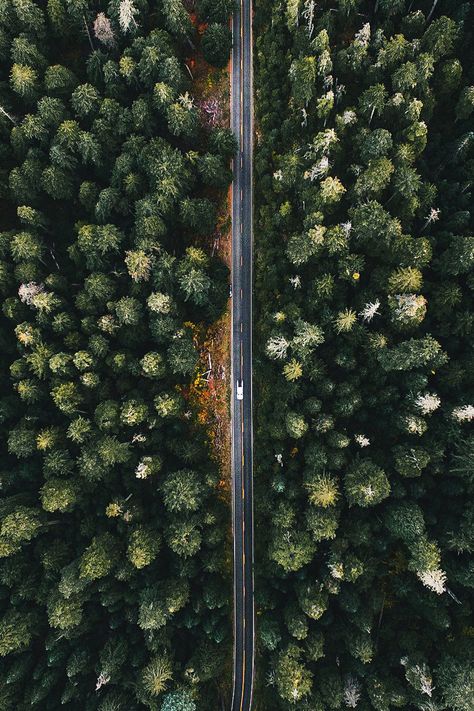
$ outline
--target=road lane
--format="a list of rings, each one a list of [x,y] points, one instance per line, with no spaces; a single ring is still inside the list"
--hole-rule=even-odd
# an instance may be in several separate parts
[[[253,464],[252,379],[252,275],[253,219],[252,169],[253,149],[253,84],[252,61],[252,13],[251,0],[241,0],[233,15],[233,30],[231,116],[232,129],[238,141],[238,152],[233,162],[232,221],[232,292],[234,296],[232,300],[232,457],[234,564],[234,679],[232,711],[250,711],[252,702],[255,646],[254,634],[253,519]],[[236,398],[236,380],[243,381],[243,401]]]

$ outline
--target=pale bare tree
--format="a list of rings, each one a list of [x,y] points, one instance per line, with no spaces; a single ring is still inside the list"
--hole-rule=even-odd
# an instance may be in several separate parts
[[[135,19],[135,15],[138,14],[138,10],[134,5],[133,0],[121,0],[119,8],[119,23],[121,28],[124,33],[128,32],[131,26],[137,27],[137,23]]]
[[[106,46],[111,47],[115,46],[115,35],[110,21],[105,14],[106,13],[100,12],[97,16],[94,22],[94,33],[96,38]]]

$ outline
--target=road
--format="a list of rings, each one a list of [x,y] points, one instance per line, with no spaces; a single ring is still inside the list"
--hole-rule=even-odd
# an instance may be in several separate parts
[[[238,151],[233,162],[232,217],[232,416],[232,462],[234,561],[234,678],[232,711],[249,711],[252,703],[255,646],[254,631],[253,518],[253,472],[252,373],[252,262],[253,240],[253,194],[252,171],[253,145],[253,78],[252,55],[252,0],[237,0],[232,29],[233,34],[231,101],[231,127],[238,141]],[[236,380],[243,381],[243,400],[238,400],[236,396]]]

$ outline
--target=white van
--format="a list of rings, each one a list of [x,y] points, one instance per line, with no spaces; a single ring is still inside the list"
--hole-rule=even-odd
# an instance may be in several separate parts
[[[238,379],[236,386],[236,392],[237,400],[243,400],[243,381],[239,381]]]

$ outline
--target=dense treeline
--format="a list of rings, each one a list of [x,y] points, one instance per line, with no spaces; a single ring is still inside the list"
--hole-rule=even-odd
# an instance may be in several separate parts
[[[184,61],[199,43],[193,2],[132,0],[0,0],[0,285],[3,303],[0,324],[0,404],[2,461],[0,471],[0,709],[159,709],[163,711],[207,711],[218,707],[222,673],[231,653],[230,586],[225,548],[230,510],[215,492],[220,475],[186,399],[186,387],[194,379],[198,361],[195,324],[209,324],[223,311],[227,293],[227,269],[203,248],[215,228],[218,202],[229,181],[228,159],[235,147],[229,129],[207,125],[192,95],[192,82]],[[230,44],[226,20],[230,3],[197,2],[204,54],[217,65],[225,64]]]
[[[256,75],[257,127],[256,170],[257,411],[256,532],[261,708],[321,711],[351,708],[362,710],[472,711],[474,707],[473,576],[474,410],[474,308],[472,181],[474,176],[474,8],[471,2],[408,0],[280,0],[258,0],[256,18]]]

